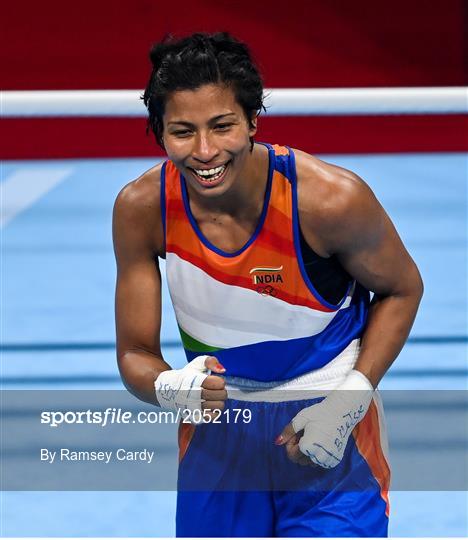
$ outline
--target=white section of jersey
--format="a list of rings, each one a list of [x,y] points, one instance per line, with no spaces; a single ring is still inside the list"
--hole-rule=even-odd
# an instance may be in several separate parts
[[[283,341],[316,335],[323,331],[336,315],[336,311],[330,312],[317,310],[304,306],[294,305],[270,296],[261,296],[255,291],[242,287],[221,283],[199,268],[172,253],[168,253],[166,263],[168,282],[177,319],[183,330],[202,343],[219,348],[229,348],[253,344],[265,341]],[[352,296],[348,296],[340,309],[348,308]]]

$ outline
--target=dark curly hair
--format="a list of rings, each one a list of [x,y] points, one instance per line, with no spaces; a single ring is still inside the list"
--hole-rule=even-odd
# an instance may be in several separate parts
[[[171,93],[178,90],[194,90],[206,84],[224,84],[232,89],[237,101],[243,109],[250,127],[254,127],[251,119],[265,109],[263,102],[263,81],[246,45],[225,32],[211,34],[196,33],[181,39],[176,39],[168,35],[163,41],[152,46],[149,56],[153,66],[151,75],[142,98],[149,114],[147,125],[147,133],[152,130],[159,145],[164,148],[163,137],[163,118],[166,101]],[[253,147],[253,138],[250,145]]]

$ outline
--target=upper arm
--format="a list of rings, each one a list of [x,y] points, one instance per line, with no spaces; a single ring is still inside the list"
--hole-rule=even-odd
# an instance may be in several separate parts
[[[320,162],[317,166],[315,181],[304,179],[302,191],[303,220],[304,228],[316,231],[324,251],[330,255],[336,255],[343,267],[351,276],[368,289],[380,295],[401,294],[410,294],[422,288],[422,282],[416,266],[404,245],[389,217],[367,184],[352,172]],[[313,201],[318,192],[325,202],[318,205]],[[312,194],[312,184],[316,188]],[[308,173],[313,173],[309,168]]]
[[[344,268],[360,283],[370,290],[380,295],[399,294],[407,294],[413,292],[420,282],[420,276],[415,264],[408,252],[389,217],[369,187],[358,177],[350,178],[348,190],[338,211],[337,221],[331,227],[329,238],[332,251],[336,254]],[[338,222],[342,223],[340,227],[335,226]]]
[[[114,205],[113,226],[114,250],[117,264],[116,311],[117,351],[119,359],[128,350],[141,350],[160,355],[161,295],[161,280],[158,263],[158,256],[162,255],[163,239],[159,195],[159,176],[153,171],[151,175],[139,179],[129,184],[119,194]]]

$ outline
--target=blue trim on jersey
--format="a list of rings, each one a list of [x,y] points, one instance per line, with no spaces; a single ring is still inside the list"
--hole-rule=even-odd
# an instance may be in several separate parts
[[[165,161],[162,166],[160,180],[160,203],[162,224],[163,228],[164,242],[164,251],[165,253],[166,239],[166,198],[165,194],[166,174],[166,169],[167,161]]]
[[[290,155],[275,155],[275,170],[281,174],[291,182],[291,173],[293,176],[295,171],[294,168],[291,172]],[[289,150],[290,154],[293,151],[288,147],[284,147]]]
[[[202,354],[214,355],[226,369],[226,375],[245,378],[262,382],[281,381],[297,377],[311,371],[322,367],[332,360],[346,348],[350,342],[361,336],[367,319],[369,296],[368,291],[358,284],[350,306],[339,311],[325,329],[317,335],[282,341],[268,341],[216,351],[195,352],[184,350],[189,361]]]
[[[321,304],[330,309],[335,310],[339,309],[346,299],[350,291],[354,281],[351,281],[343,298],[338,304],[332,304],[323,298],[315,288],[308,275],[304,263],[300,243],[300,239],[298,206],[297,183],[297,176],[294,152],[288,147],[290,153],[291,165],[290,170],[291,176],[287,175],[291,182],[292,196],[292,203],[293,207],[292,211],[293,227],[293,236],[296,255],[301,274],[306,285],[315,297],[319,300]]]
[[[217,247],[206,238],[201,231],[191,211],[187,193],[186,180],[184,176],[180,174],[181,187],[184,206],[187,216],[196,234],[199,239],[207,248],[221,256],[230,258],[238,256],[248,248],[257,238],[263,226],[268,210],[271,192],[273,171],[275,162],[275,157],[273,149],[266,144],[269,150],[268,154],[269,158],[268,174],[266,192],[262,212],[254,232],[250,239],[238,250],[232,253],[226,252]]]

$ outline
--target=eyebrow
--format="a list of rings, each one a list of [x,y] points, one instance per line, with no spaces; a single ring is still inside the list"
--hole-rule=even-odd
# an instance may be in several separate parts
[[[233,113],[226,113],[218,115],[212,118],[207,122],[211,124],[214,123],[220,120],[229,116],[235,116],[235,113],[231,112]],[[193,127],[195,126],[191,123],[186,121],[180,120],[173,120],[175,121],[168,122],[168,126],[171,125],[175,124],[182,125],[189,127]]]

